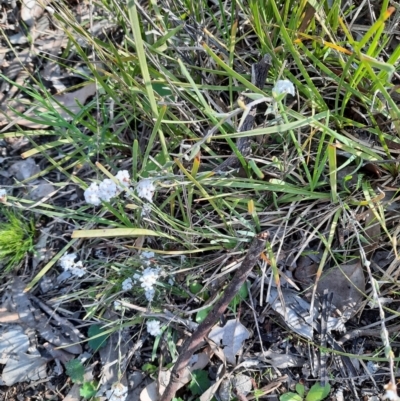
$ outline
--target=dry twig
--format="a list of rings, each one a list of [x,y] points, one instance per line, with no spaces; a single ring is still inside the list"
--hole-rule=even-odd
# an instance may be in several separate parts
[[[201,343],[215,324],[217,323],[220,317],[225,311],[227,307],[234,297],[238,292],[259,258],[261,253],[265,247],[268,233],[262,233],[255,237],[240,267],[236,272],[232,280],[227,287],[224,293],[214,306],[205,319],[198,327],[191,337],[186,340],[183,346],[180,354],[173,368],[170,381],[161,397],[160,401],[171,401],[175,394],[179,384],[179,380],[183,371],[189,364],[190,359]]]

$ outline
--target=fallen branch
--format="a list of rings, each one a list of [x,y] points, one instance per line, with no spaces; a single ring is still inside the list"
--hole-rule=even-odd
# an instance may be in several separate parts
[[[234,297],[239,291],[254,266],[258,260],[262,251],[265,247],[266,241],[268,237],[268,233],[262,233],[255,237],[241,265],[237,270],[232,280],[226,288],[224,293],[214,306],[202,323],[198,327],[191,337],[186,339],[179,356],[171,372],[171,378],[164,392],[161,396],[160,401],[171,401],[175,395],[179,384],[179,380],[185,368],[187,367],[192,356],[212,328],[218,321]]]

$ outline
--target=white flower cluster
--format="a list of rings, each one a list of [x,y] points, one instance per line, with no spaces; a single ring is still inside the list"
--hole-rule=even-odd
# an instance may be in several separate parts
[[[126,170],[120,170],[115,177],[120,183],[121,183],[122,187],[126,188],[129,187],[130,183],[131,183],[130,178],[129,172]]]
[[[119,301],[117,300],[113,302],[114,310],[117,311],[122,311],[123,307],[122,303]]]
[[[155,188],[153,180],[149,179],[143,179],[137,184],[136,189],[137,193],[139,197],[145,199],[149,202],[152,203],[155,190]]]
[[[106,391],[106,396],[108,401],[125,401],[128,395],[128,387],[124,385],[121,383],[115,383],[112,387],[111,389]]]
[[[65,271],[69,271],[72,275],[79,277],[80,277],[84,276],[86,272],[83,267],[82,261],[75,262],[76,257],[77,257],[76,253],[69,253],[71,254],[66,254],[62,256],[59,260],[60,265]]]
[[[122,290],[124,291],[128,291],[132,289],[133,285],[133,283],[132,278],[129,278],[125,279],[122,283]]]
[[[112,179],[104,179],[99,185],[96,183],[92,183],[84,192],[85,199],[87,203],[96,206],[100,205],[102,200],[108,202],[114,197],[118,195],[124,188],[128,187],[130,183],[130,178],[128,170],[123,170],[118,172],[115,178],[121,185],[117,185]]]
[[[146,322],[147,330],[149,334],[155,337],[161,334],[162,332],[160,326],[160,322],[156,320],[151,320]]]
[[[152,259],[155,255],[155,253],[151,251],[142,251],[140,255],[139,254],[140,259],[142,259],[144,264],[148,266],[149,266],[151,262],[150,259]]]
[[[145,291],[145,295],[146,299],[150,302],[153,300],[155,293],[154,287],[161,273],[161,268],[154,268],[150,267],[151,262],[150,259],[155,256],[154,252],[147,252],[145,251],[141,253],[140,258],[145,266],[149,266],[140,274],[136,273],[131,277],[126,278],[122,283],[122,291],[128,291],[132,289],[135,282],[139,281],[141,286]]]
[[[380,366],[378,365],[380,364],[375,363],[372,361],[368,361],[367,364],[367,369],[370,374],[373,375],[377,372]]]
[[[147,267],[143,272],[139,279],[141,283],[141,287],[144,288],[145,292],[146,299],[150,302],[153,300],[155,293],[154,285],[155,285],[158,278],[160,274],[160,270],[159,268],[155,268]]]

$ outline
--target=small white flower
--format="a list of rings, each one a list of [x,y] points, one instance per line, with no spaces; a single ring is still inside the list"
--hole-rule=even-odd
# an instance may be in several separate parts
[[[149,289],[153,287],[156,282],[158,277],[159,277],[160,271],[160,270],[156,268],[154,269],[149,267],[144,270],[140,279],[142,288]]]
[[[83,277],[84,276],[86,272],[83,267],[82,261],[79,261],[73,265],[69,270],[71,271],[72,275],[79,277]]]
[[[99,249],[96,249],[95,252],[95,256],[100,259],[105,259],[106,257],[104,251]]]
[[[150,302],[152,302],[154,298],[155,292],[154,288],[149,288],[145,290],[145,295],[146,299]]]
[[[123,298],[119,300],[116,300],[113,302],[113,306],[116,311],[122,311],[126,309],[126,305],[125,307],[124,303],[129,302],[129,299]]]
[[[98,195],[100,199],[108,202],[119,193],[116,184],[110,179],[105,179],[100,183],[99,187],[99,191]]]
[[[145,217],[149,216],[151,211],[151,207],[149,203],[145,203],[142,208],[141,215],[141,217]]]
[[[158,268],[153,268],[147,267],[143,272],[139,280],[141,282],[141,286],[145,291],[145,295],[146,299],[150,302],[153,300],[155,293],[154,286],[160,274],[160,269]]]
[[[147,330],[149,334],[156,337],[162,333],[160,326],[160,322],[155,320],[151,320],[146,322]]]
[[[142,251],[139,257],[143,262],[144,265],[149,266],[150,266],[151,262],[150,258],[151,259],[155,256],[154,252],[150,251]]]
[[[112,386],[111,390],[107,390],[106,392],[106,396],[108,401],[125,401],[128,395],[128,388],[121,383],[116,383]]]
[[[136,190],[139,197],[145,199],[149,202],[152,203],[152,199],[155,191],[155,187],[153,183],[153,180],[149,179],[142,179],[137,185]]]
[[[7,191],[4,189],[0,189],[0,201],[4,202],[5,200],[6,202],[7,195]]]
[[[140,258],[143,259],[150,259],[154,257],[155,255],[155,253],[151,251],[142,251],[140,255]]]
[[[375,363],[372,361],[368,361],[366,367],[367,365],[367,369],[371,375],[375,374],[379,368],[379,364]]]
[[[73,275],[78,277],[82,277],[84,276],[86,272],[84,268],[83,269],[83,265],[82,261],[75,262],[77,255],[76,253],[72,253],[70,254],[66,254],[62,256],[59,260],[59,264],[64,270],[69,272]]]
[[[124,187],[129,187],[130,183],[130,176],[128,171],[126,170],[120,170],[115,177],[122,185]]]
[[[59,260],[59,263],[61,267],[65,270],[70,270],[75,264],[75,260],[77,256],[77,254],[75,253],[69,253],[71,254],[66,254],[62,256]]]
[[[84,196],[87,203],[92,205],[97,206],[101,204],[101,201],[99,197],[99,187],[96,183],[92,183],[84,192]]]
[[[286,94],[290,94],[295,97],[295,89],[293,84],[291,81],[284,79],[286,80],[278,80],[272,90],[272,92],[276,94],[277,95]]]
[[[124,291],[128,291],[132,289],[133,285],[132,279],[130,278],[125,279],[122,283],[122,290]]]
[[[115,310],[118,311],[122,310],[123,307],[122,306],[121,302],[117,300],[115,301],[114,301],[113,305]]]
[[[73,276],[79,277],[83,277],[85,274],[86,273],[84,269],[77,268],[73,267],[70,271]]]

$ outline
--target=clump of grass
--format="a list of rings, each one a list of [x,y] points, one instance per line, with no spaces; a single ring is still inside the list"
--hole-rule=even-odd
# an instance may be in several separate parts
[[[2,207],[0,210],[0,234],[0,257],[1,263],[0,268],[4,268],[6,273],[18,268],[19,264],[27,253],[33,251],[35,232],[34,222],[33,219],[25,220],[21,214],[14,210]]]

